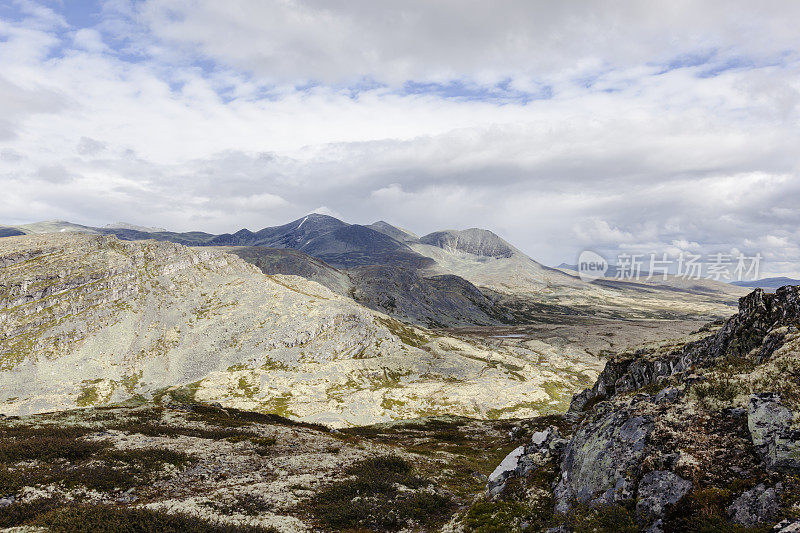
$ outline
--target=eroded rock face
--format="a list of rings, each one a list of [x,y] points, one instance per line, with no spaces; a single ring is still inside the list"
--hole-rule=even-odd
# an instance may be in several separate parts
[[[653,422],[645,417],[632,415],[626,410],[619,410],[601,416],[595,421],[585,423],[578,429],[566,448],[561,465],[561,476],[555,491],[557,502],[556,509],[560,512],[567,512],[574,501],[597,503],[611,503],[632,497],[635,489],[635,481],[630,474],[631,467],[638,464],[643,455],[648,436],[653,429]]]
[[[641,480],[638,487],[637,514],[644,519],[662,516],[667,505],[674,504],[690,491],[693,483],[678,476],[670,471],[659,470],[648,473]]]
[[[790,429],[793,417],[792,412],[782,404],[779,395],[771,392],[753,395],[750,399],[748,409],[748,428],[751,434],[753,443],[762,455],[766,463],[773,468],[778,469],[800,471],[800,431]]]
[[[778,494],[775,488],[767,488],[764,484],[760,484],[754,488],[745,492],[734,501],[732,505],[728,508],[728,512],[734,522],[747,527],[752,527],[757,525],[774,521],[778,514],[779,509],[778,500]]]

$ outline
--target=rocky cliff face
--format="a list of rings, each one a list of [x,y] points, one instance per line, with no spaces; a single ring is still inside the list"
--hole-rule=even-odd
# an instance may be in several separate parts
[[[552,492],[550,525],[559,531],[574,531],[581,524],[607,522],[614,526],[606,530],[687,531],[744,531],[745,527],[782,530],[800,518],[800,437],[797,424],[800,417],[800,287],[784,287],[771,296],[758,290],[741,299],[739,312],[722,324],[697,333],[689,342],[647,347],[611,359],[593,387],[575,396],[565,422],[569,423],[569,438],[548,449],[548,461],[542,461],[542,446],[532,441],[507,469],[502,483],[490,483],[489,494],[496,499],[522,500],[524,506],[532,504],[507,489],[512,479]],[[547,464],[553,473],[542,481]],[[524,466],[533,463],[541,466],[531,469]]]

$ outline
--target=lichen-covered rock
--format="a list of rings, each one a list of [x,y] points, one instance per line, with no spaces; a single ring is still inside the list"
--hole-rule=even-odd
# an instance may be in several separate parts
[[[551,426],[546,429],[533,434],[530,443],[526,445],[524,454],[520,457],[515,475],[519,477],[524,477],[554,458],[560,457],[568,442],[567,440],[562,438],[560,431],[555,426]]]
[[[748,409],[748,425],[754,445],[758,447],[769,445],[774,442],[775,436],[788,427],[792,419],[792,412],[782,404],[779,395],[769,392],[753,395],[750,399]]]
[[[580,426],[567,446],[561,464],[561,476],[555,491],[557,503],[556,508],[558,512],[567,512],[574,502],[611,503],[632,497],[635,489],[635,481],[630,472],[631,468],[639,463],[648,437],[653,428],[653,422],[644,416],[632,416],[625,408],[599,417],[596,421],[586,422]]]
[[[666,387],[657,393],[653,401],[657,404],[674,402],[680,395],[681,391],[674,387]]]
[[[669,471],[660,470],[647,473],[641,480],[638,487],[637,508],[637,514],[644,519],[662,516],[666,506],[675,503],[691,490],[692,483]]]
[[[754,488],[745,492],[734,501],[728,508],[728,512],[732,520],[736,523],[747,527],[751,527],[761,524],[773,522],[777,516],[779,509],[778,493],[774,487],[766,488],[764,484],[760,484]]]
[[[777,469],[800,471],[800,431],[790,429],[794,414],[783,405],[779,395],[774,393],[762,393],[754,395],[750,398],[748,409],[748,427],[754,444],[770,467]]]

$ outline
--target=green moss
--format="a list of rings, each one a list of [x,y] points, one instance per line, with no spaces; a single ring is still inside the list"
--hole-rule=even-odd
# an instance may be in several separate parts
[[[520,502],[494,501],[480,501],[475,504],[467,511],[462,522],[465,531],[477,533],[496,533],[520,531],[520,522],[528,515],[528,508]]]
[[[427,338],[417,333],[417,331],[412,327],[404,325],[403,323],[397,320],[389,318],[376,317],[376,321],[380,323],[401,340],[405,344],[416,348],[420,348],[429,342]]]
[[[91,386],[82,388],[81,392],[76,401],[76,404],[80,407],[87,407],[95,404],[99,402],[100,397],[96,386]]]
[[[718,402],[724,406],[731,404],[736,397],[750,393],[748,383],[725,374],[716,373],[707,375],[707,380],[693,385],[691,391],[698,400],[708,407],[714,407],[714,402]]]
[[[120,381],[120,383],[124,388],[127,392],[133,394],[135,390],[137,385],[141,379],[144,372],[140,370],[139,372],[124,376]]]
[[[280,396],[273,397],[262,403],[262,409],[267,412],[275,414],[284,417],[289,417],[296,416],[296,414],[290,410],[289,405],[292,398],[292,394],[288,392]]]
[[[555,405],[546,400],[540,401],[522,402],[509,406],[497,409],[489,409],[486,413],[486,417],[491,420],[495,420],[506,417],[525,409],[531,409],[542,415],[546,414],[559,413],[565,410],[559,403]]]
[[[569,514],[561,517],[562,525],[576,533],[635,533],[640,531],[636,521],[635,506],[633,502],[628,501],[614,504],[592,505],[579,505],[574,507]]]
[[[393,410],[396,408],[405,406],[405,401],[393,399],[388,397],[384,397],[381,402],[381,407],[386,410]]]
[[[245,376],[239,378],[237,385],[237,389],[241,391],[244,396],[248,398],[253,398],[258,392],[259,388],[255,385],[251,384]]]

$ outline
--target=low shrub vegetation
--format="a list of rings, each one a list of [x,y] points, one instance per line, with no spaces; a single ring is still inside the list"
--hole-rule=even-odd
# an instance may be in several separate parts
[[[211,523],[195,516],[178,514],[169,514],[148,509],[98,505],[68,505],[47,510],[39,509],[39,514],[27,513],[25,525],[44,528],[53,533],[71,533],[79,531],[90,531],[94,533],[275,533],[274,528],[220,524]]]
[[[382,456],[359,461],[344,471],[348,478],[337,482],[321,490],[310,502],[310,510],[324,526],[337,530],[347,529],[364,530],[397,530],[411,527],[430,526],[442,520],[449,514],[452,504],[449,498],[433,492],[428,481],[415,475],[411,464],[398,456]]]

